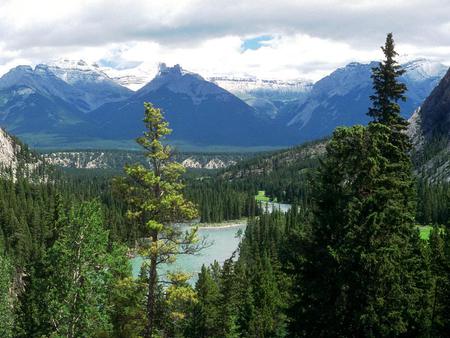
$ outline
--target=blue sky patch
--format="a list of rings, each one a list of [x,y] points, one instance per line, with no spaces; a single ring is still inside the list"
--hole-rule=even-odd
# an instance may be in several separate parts
[[[253,38],[247,39],[242,43],[241,48],[243,52],[247,50],[256,50],[260,48],[264,45],[263,42],[269,41],[273,39],[273,37],[269,35],[261,35],[263,36],[258,36]]]

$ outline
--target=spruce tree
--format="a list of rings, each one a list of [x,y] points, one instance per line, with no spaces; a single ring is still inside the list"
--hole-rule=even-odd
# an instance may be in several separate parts
[[[371,77],[373,82],[373,86],[374,94],[370,96],[373,106],[369,108],[368,115],[373,118],[374,122],[401,129],[405,129],[407,125],[406,121],[400,116],[400,107],[398,101],[406,101],[405,93],[407,89],[405,84],[398,81],[398,78],[406,72],[398,63],[395,58],[398,54],[395,50],[395,46],[392,33],[388,33],[384,47],[381,48],[386,58],[377,66],[373,68]]]
[[[316,186],[315,218],[308,238],[301,246],[303,260],[298,268],[302,293],[298,302],[303,309],[297,311],[299,324],[292,327],[303,327],[303,335],[328,336],[353,336],[376,337],[404,335],[408,333],[423,334],[427,329],[423,305],[427,304],[426,280],[420,280],[422,275],[418,274],[423,258],[416,248],[419,241],[414,219],[415,205],[415,193],[409,156],[409,141],[403,132],[406,122],[401,116],[397,101],[403,97],[405,87],[396,80],[403,71],[396,66],[392,34],[388,34],[383,50],[386,58],[373,72],[375,94],[371,97],[373,104],[368,113],[375,118],[367,127],[338,128],[327,146],[327,154],[321,165]]]

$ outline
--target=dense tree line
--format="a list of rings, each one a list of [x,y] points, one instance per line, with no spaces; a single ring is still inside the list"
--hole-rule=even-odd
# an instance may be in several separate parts
[[[186,191],[187,197],[196,203],[199,210],[200,222],[207,223],[221,222],[223,221],[240,219],[244,217],[250,217],[259,214],[259,207],[255,199],[256,191],[246,186],[237,186],[219,179],[213,179],[208,177],[201,179],[189,181]]]

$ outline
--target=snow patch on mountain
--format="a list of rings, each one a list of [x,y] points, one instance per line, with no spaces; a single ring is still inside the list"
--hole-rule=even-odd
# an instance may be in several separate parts
[[[416,81],[422,81],[431,78],[436,78],[434,77],[442,78],[445,74],[448,69],[448,67],[440,63],[428,59],[420,58],[404,63],[402,67],[406,70],[405,77],[411,80]]]
[[[106,73],[101,70],[99,66],[95,63],[89,64],[83,60],[58,59],[58,60],[53,61],[47,65],[48,69],[52,72],[58,77],[65,82],[70,84],[74,84],[87,81],[92,82],[104,82],[115,83]]]
[[[313,83],[308,80],[292,80],[288,81],[284,80],[268,79],[262,79],[254,77],[223,76],[217,76],[215,77],[209,77],[208,80],[214,82],[219,86],[235,94],[246,93],[250,93],[258,91],[264,92],[265,91],[269,92],[292,93],[301,93],[308,92],[311,88]]]

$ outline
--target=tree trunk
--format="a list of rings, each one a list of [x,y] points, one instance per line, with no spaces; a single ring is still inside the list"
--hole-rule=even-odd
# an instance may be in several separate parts
[[[150,261],[149,278],[147,300],[147,323],[144,334],[144,338],[151,338],[153,334],[154,330],[155,312],[155,308],[156,302],[155,298],[157,282],[157,269],[156,271],[157,255],[154,251],[151,255]],[[152,247],[157,241],[157,235],[156,231],[152,235]]]

